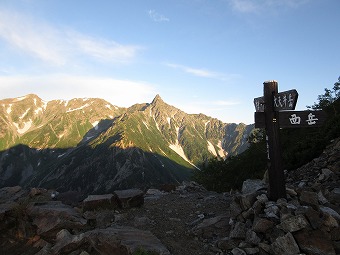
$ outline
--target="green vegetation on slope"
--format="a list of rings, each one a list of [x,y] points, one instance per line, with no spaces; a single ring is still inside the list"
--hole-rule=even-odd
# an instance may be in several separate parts
[[[251,143],[248,149],[242,153],[238,155],[230,157],[224,161],[215,159],[210,160],[206,167],[205,167],[200,171],[195,172],[194,180],[202,184],[209,190],[213,190],[219,192],[224,192],[233,189],[240,189],[244,180],[251,178],[262,178],[266,168],[266,146],[264,140],[260,135],[262,135],[258,130],[254,130],[259,133],[255,135],[257,140],[258,141],[249,141]]]

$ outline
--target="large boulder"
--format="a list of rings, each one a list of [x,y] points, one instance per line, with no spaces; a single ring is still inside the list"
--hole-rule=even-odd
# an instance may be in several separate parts
[[[27,191],[22,189],[20,186],[14,186],[12,187],[5,187],[0,189],[0,203],[6,203],[14,201],[19,201],[17,200],[27,195]]]
[[[32,220],[32,224],[37,227],[37,234],[42,236],[47,240],[53,240],[56,235],[59,231],[63,229],[67,229],[71,231],[80,231],[85,227],[87,222],[75,209],[70,206],[62,204],[60,201],[50,201],[46,202],[42,202],[32,203],[27,207],[27,213]]]
[[[193,234],[197,235],[198,236],[202,236],[205,238],[212,238],[218,236],[222,236],[226,233],[225,232],[230,230],[230,226],[229,222],[230,218],[226,213],[225,215],[221,215],[211,218],[206,219],[202,219],[202,222],[196,226],[191,230]]]
[[[242,193],[245,194],[254,193],[260,190],[262,190],[266,189],[267,185],[266,184],[263,180],[255,179],[248,179],[243,182],[242,189]]]
[[[294,236],[301,250],[307,254],[324,255],[335,255],[336,253],[333,247],[332,243],[329,239],[325,238],[325,234],[320,231],[316,230],[317,231],[311,231],[303,230],[305,231],[300,231],[296,233],[294,233]]]
[[[89,195],[83,202],[83,211],[92,211],[102,209],[106,209],[113,210],[119,208],[119,203],[118,196],[115,194],[106,194],[102,195]]]
[[[122,208],[128,208],[139,207],[143,205],[144,203],[144,193],[142,190],[136,189],[128,189],[126,190],[120,190],[114,191],[114,193],[117,197],[119,202],[119,206]]]
[[[95,254],[106,255],[114,254],[121,255],[131,255],[140,249],[146,252],[152,252],[159,255],[170,255],[170,253],[164,245],[151,232],[139,230],[131,227],[115,225],[108,228],[91,230],[78,235],[73,235],[65,230],[60,231],[57,236],[57,243],[50,249],[48,254],[54,255],[61,254],[70,254],[76,252],[75,254],[79,254],[84,251],[95,250]]]

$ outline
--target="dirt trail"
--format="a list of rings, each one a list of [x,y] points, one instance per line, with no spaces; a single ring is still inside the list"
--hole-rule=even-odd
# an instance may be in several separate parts
[[[151,231],[169,250],[174,255],[214,255],[217,253],[213,246],[215,234],[205,236],[200,234],[194,233],[193,229],[205,219],[213,218],[222,215],[226,215],[228,211],[229,199],[227,196],[213,192],[203,191],[199,191],[183,193],[184,192],[175,191],[171,193],[166,193],[159,196],[153,195],[145,198],[145,202],[143,206],[139,208],[135,208],[122,211],[116,217],[116,222],[120,224],[132,226],[141,229]],[[229,235],[229,231],[225,231],[225,237]]]

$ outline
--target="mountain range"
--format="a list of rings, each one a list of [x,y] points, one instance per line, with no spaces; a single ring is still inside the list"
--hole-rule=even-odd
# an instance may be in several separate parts
[[[0,187],[19,185],[26,187],[34,186],[57,189],[61,191],[75,190],[85,193],[102,193],[114,190],[134,187],[145,188],[170,183],[178,183],[191,177],[194,171],[198,171],[212,158],[217,157],[222,159],[242,152],[248,147],[247,138],[254,128],[254,125],[226,123],[203,114],[188,114],[175,107],[165,103],[158,94],[151,103],[136,104],[127,108],[118,107],[102,99],[90,98],[45,101],[32,93],[26,96],[0,100]]]

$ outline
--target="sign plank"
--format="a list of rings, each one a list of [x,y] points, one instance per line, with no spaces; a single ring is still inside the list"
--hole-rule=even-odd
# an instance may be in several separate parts
[[[274,109],[275,111],[290,110],[294,110],[297,102],[298,96],[298,92],[294,89],[292,90],[286,91],[275,94],[273,99],[274,101]]]
[[[324,111],[320,110],[321,111],[284,111],[279,113],[279,124],[280,128],[293,128],[300,127],[298,128],[305,127],[320,127],[326,121],[327,117],[326,113]]]
[[[257,97],[259,98],[254,98],[254,104],[256,112],[264,112],[264,97]]]
[[[265,116],[264,112],[255,112],[254,116],[255,122],[255,128],[265,128]]]
[[[323,125],[327,118],[327,114],[321,110],[319,111],[286,111],[278,112],[279,126],[281,128],[292,128],[313,127],[319,127]],[[255,112],[255,128],[265,128],[265,114],[262,112]]]
[[[298,92],[294,89],[274,94],[273,98],[274,110],[275,111],[289,110],[293,110],[295,109],[298,97]],[[256,112],[264,112],[265,103],[264,102],[264,97],[257,97],[259,98],[254,98],[254,104]]]

